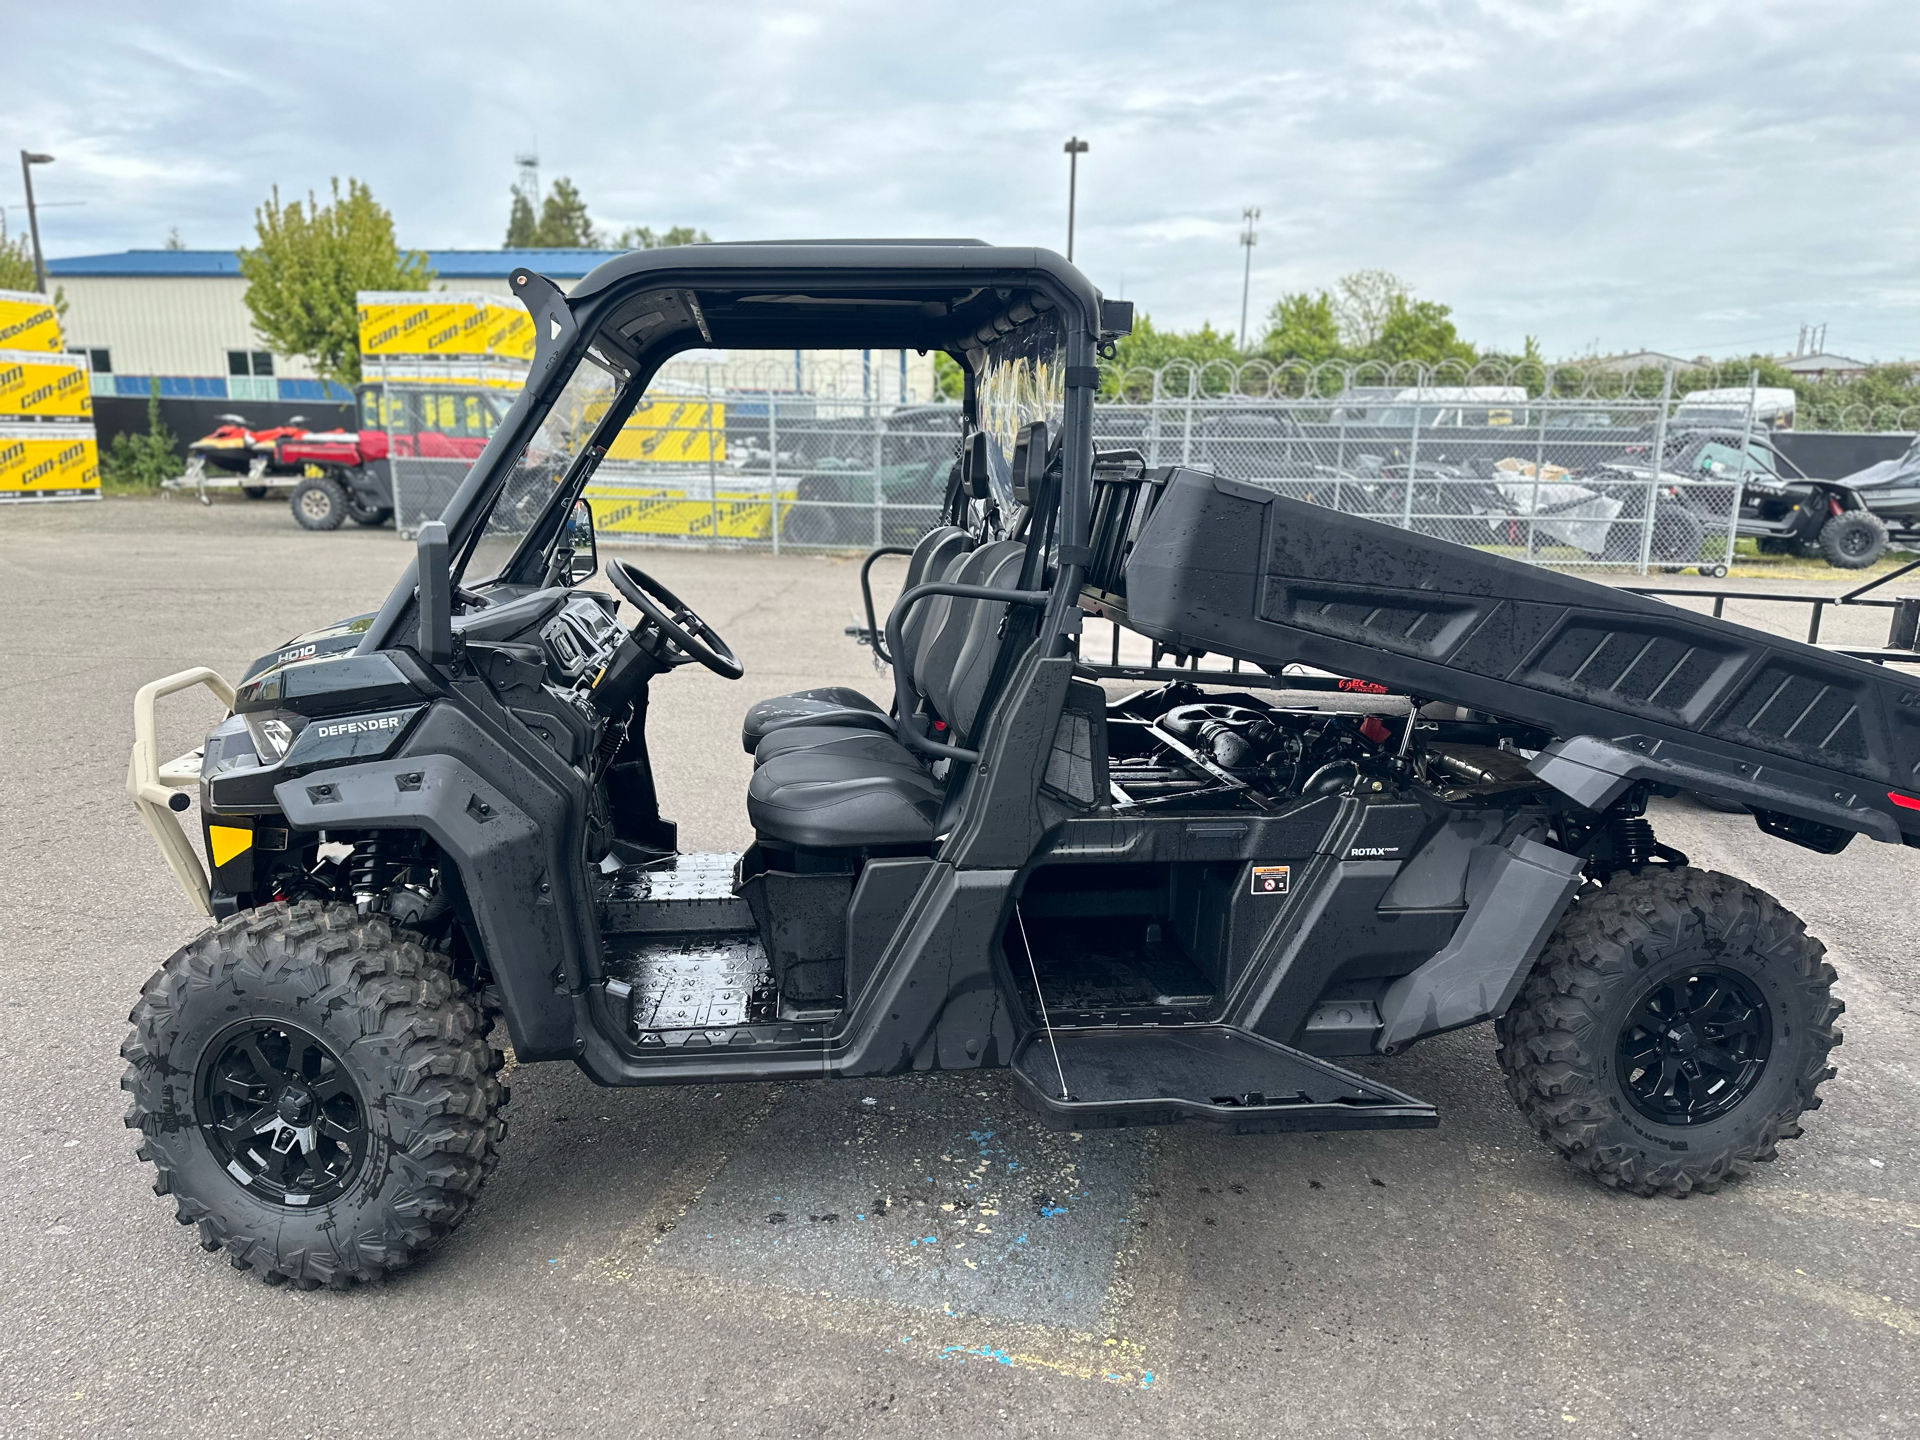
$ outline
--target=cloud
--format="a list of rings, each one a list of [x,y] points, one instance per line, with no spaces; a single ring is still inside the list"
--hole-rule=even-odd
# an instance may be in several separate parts
[[[1498,345],[1702,350],[1789,347],[1801,321],[1828,321],[1833,348],[1873,357],[1920,351],[1920,286],[1915,275],[1920,58],[1908,0],[1704,0],[1700,3],[1387,0],[1367,6],[1162,0],[899,7],[867,0],[649,5],[450,3],[161,11],[125,2],[28,12],[12,21],[0,118],[8,135],[61,157],[38,178],[43,198],[87,202],[42,215],[49,250],[66,255],[160,243],[173,226],[196,246],[244,244],[255,207],[274,184],[293,194],[351,173],[369,181],[411,246],[495,246],[503,232],[515,153],[537,144],[545,175],[570,174],[604,224],[697,224],[718,237],[935,233],[1065,246],[1065,137],[1085,136],[1075,256],[1099,284],[1138,300],[1167,326],[1238,320],[1243,205],[1264,210],[1253,272],[1254,308],[1360,267],[1388,267],[1454,308],[1464,334]]]

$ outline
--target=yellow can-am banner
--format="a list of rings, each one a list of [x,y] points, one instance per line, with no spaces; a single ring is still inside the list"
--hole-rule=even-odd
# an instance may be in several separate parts
[[[0,348],[0,419],[27,418],[80,421],[92,420],[89,365],[83,356]]]
[[[584,493],[592,503],[596,533],[609,536],[636,535],[718,539],[765,540],[773,534],[774,498],[764,477],[688,475],[645,479],[611,465],[602,468]],[[784,518],[795,501],[793,482],[782,481],[778,497],[779,511]]]
[[[38,293],[0,290],[0,348],[56,354],[64,349],[59,317],[47,297]]]
[[[38,424],[0,428],[0,502],[63,499],[98,498],[100,483],[96,439],[92,426]]]
[[[720,462],[725,460],[725,403],[667,398],[641,402],[608,448],[608,460],[662,463],[695,463]]]
[[[452,356],[530,360],[534,352],[534,330],[528,313],[507,297],[478,292],[367,292],[357,294],[361,353],[370,356]]]

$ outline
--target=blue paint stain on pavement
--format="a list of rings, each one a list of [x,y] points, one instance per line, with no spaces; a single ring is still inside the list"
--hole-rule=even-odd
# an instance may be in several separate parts
[[[1097,1328],[1127,1214],[1144,1178],[1145,1152],[1138,1135],[1124,1132],[1071,1137],[1044,1130],[1020,1112],[1006,1075],[902,1075],[853,1087],[825,1084],[788,1087],[757,1127],[729,1139],[729,1157],[675,1229],[654,1242],[655,1261],[670,1267],[839,1299],[869,1299],[941,1313],[1090,1330]],[[769,1228],[764,1217],[777,1208],[791,1217],[786,1225]],[[858,1219],[858,1225],[813,1223],[829,1213]],[[1034,1217],[1080,1222],[1033,1226]],[[878,1106],[861,1106],[864,1093],[879,1097]],[[703,1233],[727,1244],[701,1243]]]

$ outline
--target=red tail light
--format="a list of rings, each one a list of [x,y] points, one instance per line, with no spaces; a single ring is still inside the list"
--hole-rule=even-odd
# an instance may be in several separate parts
[[[1900,794],[1896,792],[1888,792],[1888,798],[1897,807],[1914,810],[1920,810],[1920,798]]]

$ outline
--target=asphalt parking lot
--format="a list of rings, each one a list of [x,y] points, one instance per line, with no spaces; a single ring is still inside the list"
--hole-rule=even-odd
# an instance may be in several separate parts
[[[1437,1131],[1231,1138],[1190,1130],[1056,1137],[1026,1120],[1000,1073],[716,1089],[598,1090],[565,1065],[517,1070],[503,1162],[466,1226],[415,1272],[346,1295],[271,1290],[202,1252],[150,1186],[121,1122],[118,1047],[141,982],[198,927],[123,794],[131,694],[143,681],[200,662],[231,674],[296,631],[376,605],[406,557],[391,531],[298,532],[281,506],[173,500],[0,512],[0,598],[6,621],[0,720],[10,775],[0,836],[0,1202],[14,1218],[0,1306],[0,1432],[43,1436],[706,1435],[1914,1435],[1920,1423],[1920,854],[1863,841],[1830,858],[1766,839],[1748,821],[1672,801],[1655,814],[1662,840],[1773,892],[1826,941],[1849,1009],[1825,1108],[1751,1181],[1684,1202],[1624,1199],[1577,1175],[1532,1140],[1501,1088],[1487,1026],[1443,1037],[1371,1072],[1440,1106]],[[735,850],[746,843],[738,717],[753,699],[815,683],[884,685],[841,628],[857,601],[856,562],[674,551],[639,558],[726,634],[749,669],[741,684],[683,670],[656,689],[652,720],[664,799],[688,849]],[[190,748],[214,716],[210,699],[183,697],[166,716],[164,754]],[[1829,620],[1829,637],[1879,641],[1880,613]]]

